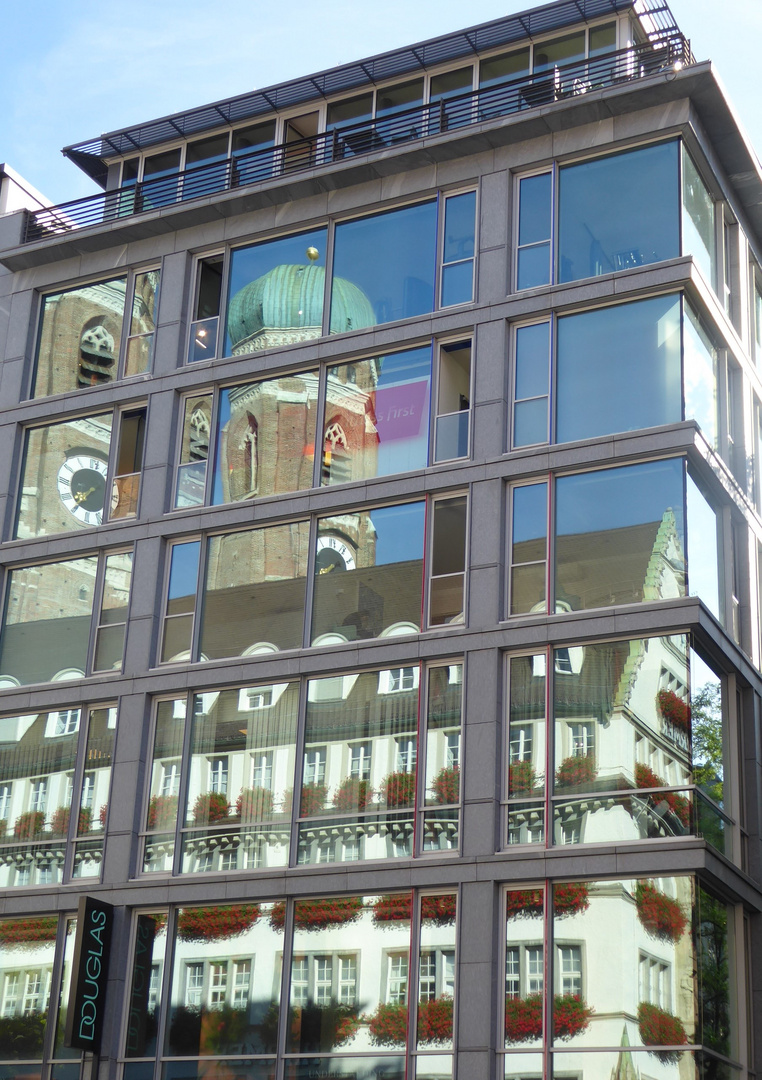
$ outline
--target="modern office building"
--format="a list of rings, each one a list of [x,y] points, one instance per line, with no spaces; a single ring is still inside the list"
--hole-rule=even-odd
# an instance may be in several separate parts
[[[762,1067],[761,861],[762,551],[762,171],[708,62],[698,62],[662,0],[561,0],[525,13],[107,135],[64,150],[103,190],[73,204],[26,208],[0,216],[0,564],[0,1078],[55,1080],[541,1080],[742,1080]]]

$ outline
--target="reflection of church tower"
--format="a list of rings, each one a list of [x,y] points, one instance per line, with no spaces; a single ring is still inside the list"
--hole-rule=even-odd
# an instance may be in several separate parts
[[[312,486],[315,430],[318,401],[318,373],[314,371],[272,378],[235,387],[228,392],[229,417],[222,419],[217,468],[221,483],[220,502],[233,502],[276,491],[304,490]],[[248,284],[231,298],[228,326],[234,356],[308,340],[321,336],[326,268],[315,265],[320,253],[310,246],[306,265],[279,265]],[[373,399],[378,380],[377,360],[369,358],[331,368],[327,375],[322,462],[324,482],[338,482],[366,474],[369,454],[375,459],[378,445]],[[376,320],[370,301],[357,286],[339,277],[332,282],[331,333],[372,326]],[[351,514],[322,523],[351,550],[355,565],[372,565],[375,560],[374,530],[368,514]],[[286,577],[306,572],[306,552],[282,552],[267,551],[260,554],[268,577]]]
[[[308,265],[279,265],[245,286],[231,298],[228,319],[228,330],[231,339],[233,356],[318,338],[322,332],[323,305],[325,292],[325,266],[315,265],[320,253],[313,246],[307,249]],[[330,333],[342,333],[374,325],[376,320],[372,305],[360,288],[343,278],[335,277],[332,282]]]

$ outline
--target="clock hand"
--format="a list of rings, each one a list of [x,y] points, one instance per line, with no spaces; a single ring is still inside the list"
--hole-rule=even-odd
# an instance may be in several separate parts
[[[74,499],[80,504],[87,500],[87,498],[96,491],[96,487],[92,486],[91,488],[86,491],[79,491],[74,493]]]

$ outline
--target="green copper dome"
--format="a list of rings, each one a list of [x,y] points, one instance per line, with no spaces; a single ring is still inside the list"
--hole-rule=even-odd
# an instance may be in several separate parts
[[[263,330],[321,328],[325,279],[325,267],[313,264],[303,265],[280,265],[243,287],[230,301],[228,317],[228,329],[233,349],[239,343]],[[338,333],[374,325],[376,320],[372,305],[361,289],[345,279],[335,278],[333,282],[333,298],[330,333]]]

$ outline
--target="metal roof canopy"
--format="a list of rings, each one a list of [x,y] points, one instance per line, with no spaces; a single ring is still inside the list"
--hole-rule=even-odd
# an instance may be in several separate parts
[[[641,16],[646,15],[655,33],[648,34],[655,38],[661,30],[679,29],[668,7],[660,0],[556,0],[556,2],[379,55],[154,120],[144,124],[107,133],[96,139],[65,147],[62,152],[105,189],[108,159],[171,141],[230,125],[346,91],[368,87],[393,77],[425,70],[432,66],[545,34],[579,23],[633,9]]]

